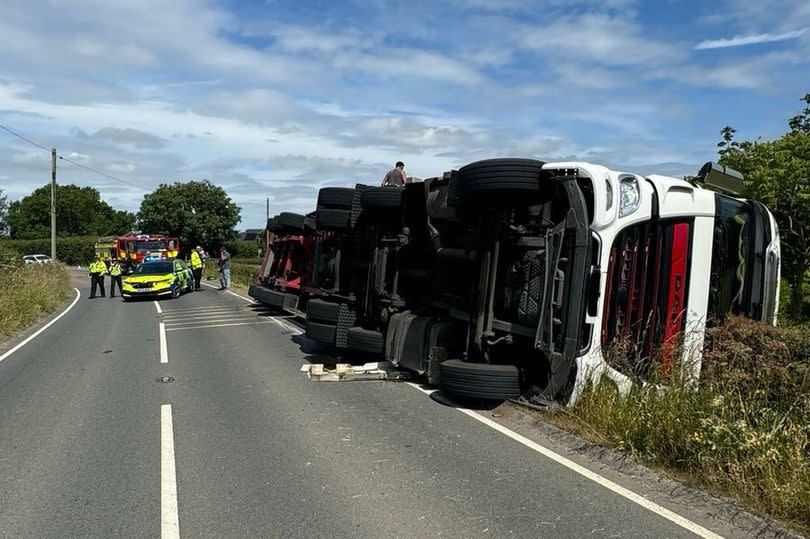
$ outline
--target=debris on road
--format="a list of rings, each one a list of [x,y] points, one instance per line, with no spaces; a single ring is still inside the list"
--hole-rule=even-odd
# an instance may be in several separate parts
[[[334,369],[325,368],[323,364],[313,364],[307,363],[303,364],[300,370],[304,373],[310,381],[323,381],[327,382],[369,380],[405,380],[411,378],[409,373],[396,368],[388,361],[373,362],[358,366],[342,363],[337,363]]]

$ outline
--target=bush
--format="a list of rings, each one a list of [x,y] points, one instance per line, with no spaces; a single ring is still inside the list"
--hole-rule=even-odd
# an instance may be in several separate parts
[[[253,259],[257,258],[258,248],[257,243],[253,241],[234,240],[236,241],[225,242],[225,246],[226,248],[233,258]]]
[[[231,280],[232,284],[243,286],[248,286],[254,283],[258,274],[259,266],[252,264],[246,264],[231,262]],[[219,273],[216,261],[209,261],[204,270],[204,278],[219,281]]]
[[[4,270],[17,267],[23,265],[23,261],[19,252],[4,243],[0,243],[0,269]]]
[[[725,324],[708,330],[700,382],[697,388],[689,389],[669,384],[667,391],[661,392],[658,384],[638,385],[623,398],[612,384],[604,383],[586,392],[574,408],[565,412],[561,420],[584,435],[638,457],[648,463],[674,471],[688,482],[705,486],[741,501],[757,512],[789,522],[806,532],[810,529],[810,363],[810,330],[806,327],[777,328],[738,318],[731,318]]]
[[[0,337],[8,337],[39,318],[63,305],[70,296],[69,275],[64,266],[57,264],[21,266],[13,268],[6,268],[0,271]],[[0,247],[0,253],[5,248]]]
[[[82,237],[65,237],[57,238],[56,247],[57,260],[68,265],[86,265],[95,258],[95,244],[99,237],[94,236],[84,236]],[[17,252],[21,255],[40,253],[50,255],[50,239],[20,240],[12,240],[4,239],[0,241],[0,245]]]

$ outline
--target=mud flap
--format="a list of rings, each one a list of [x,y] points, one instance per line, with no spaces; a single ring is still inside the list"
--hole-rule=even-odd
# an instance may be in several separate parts
[[[436,317],[424,316],[418,316],[409,311],[393,314],[389,322],[385,346],[385,356],[393,365],[403,367],[421,374],[431,371],[432,360],[437,350],[446,344],[451,329],[450,322],[442,320]]]

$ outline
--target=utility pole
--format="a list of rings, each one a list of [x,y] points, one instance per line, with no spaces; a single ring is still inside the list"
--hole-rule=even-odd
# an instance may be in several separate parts
[[[55,148],[52,148],[52,167],[51,190],[51,258],[54,263],[57,261],[56,252],[56,205],[55,200],[56,178],[56,162],[57,156]]]
[[[267,197],[266,200],[266,220],[269,219],[269,197]]]

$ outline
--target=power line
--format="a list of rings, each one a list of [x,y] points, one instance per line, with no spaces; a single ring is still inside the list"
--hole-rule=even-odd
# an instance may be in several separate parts
[[[32,145],[37,147],[46,151],[50,151],[51,150],[21,135],[13,131],[6,126],[0,125],[0,128],[4,130],[12,135],[25,141]]]
[[[114,181],[141,189],[144,187],[111,175],[102,172],[72,160],[61,155],[57,155],[59,159],[72,164],[78,167],[83,168],[94,173]],[[40,149],[50,152],[51,150],[42,145],[35,142],[19,134],[0,123],[0,128],[14,136]]]
[[[67,162],[90,171],[106,178],[141,189],[144,187],[113,176],[107,174],[94,169],[88,166],[81,164],[63,156],[58,154],[59,159]]]

